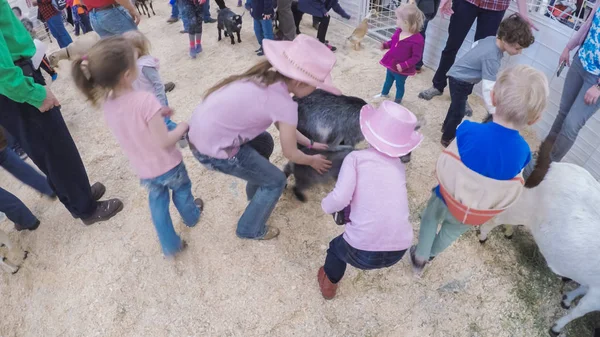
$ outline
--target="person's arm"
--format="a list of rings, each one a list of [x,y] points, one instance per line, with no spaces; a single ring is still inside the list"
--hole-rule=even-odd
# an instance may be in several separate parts
[[[321,205],[324,212],[330,214],[340,211],[350,204],[356,188],[356,178],[357,174],[356,169],[356,162],[354,156],[349,155],[343,161],[337,181],[334,190],[327,195],[322,201]]]
[[[189,125],[184,122],[180,122],[174,130],[168,131],[166,124],[165,124],[162,110],[167,108],[164,107],[158,110],[148,122],[148,125],[152,135],[152,137],[158,146],[165,149],[172,147],[178,142],[189,129]]]
[[[47,91],[45,87],[34,82],[33,78],[25,76],[20,68],[13,63],[10,51],[2,33],[0,31],[0,94],[1,94],[18,103],[27,103],[41,109],[45,100],[47,95]]]
[[[382,49],[390,49],[392,45],[393,41],[395,41],[399,40],[400,30],[401,29],[397,29],[390,40],[387,41],[382,44]]]
[[[125,8],[131,16],[136,24],[137,25],[138,25],[141,19],[140,15],[139,14],[135,9],[133,5],[130,0],[115,0],[118,4]]]
[[[537,31],[538,29],[531,20],[529,16],[528,6],[527,4],[527,0],[517,0],[519,15],[529,24],[531,28]]]
[[[488,113],[493,114],[494,114],[496,109],[493,105],[491,94],[495,84],[495,81],[485,80],[486,79],[482,80],[482,94]]]
[[[296,133],[297,143],[305,147],[306,147],[318,150],[324,150],[328,148],[328,145],[326,144],[315,142],[303,135],[300,131],[296,130]]]
[[[163,106],[168,106],[166,93],[164,87],[157,69],[153,67],[143,66],[142,69],[142,73],[152,84],[154,91],[155,95]]]
[[[337,2],[332,6],[332,8],[334,11],[345,19],[349,20],[351,17],[341,6],[339,3],[340,2],[335,1]]]
[[[331,162],[321,155],[314,155],[310,156],[305,154],[297,148],[296,126],[282,122],[275,123],[280,133],[280,141],[284,157],[297,164],[311,166],[318,172],[322,174],[328,170],[331,166]]]

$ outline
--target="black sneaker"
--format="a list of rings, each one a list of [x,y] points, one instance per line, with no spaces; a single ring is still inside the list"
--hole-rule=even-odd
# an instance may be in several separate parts
[[[24,227],[19,225],[15,223],[15,229],[18,231],[22,231],[26,230],[33,231],[37,229],[39,227],[40,223],[39,219],[36,219],[36,222],[30,227]]]

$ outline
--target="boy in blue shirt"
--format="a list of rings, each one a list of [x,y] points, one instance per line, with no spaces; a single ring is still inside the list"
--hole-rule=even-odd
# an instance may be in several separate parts
[[[492,122],[483,124],[467,121],[457,127],[456,138],[439,158],[436,173],[440,184],[433,191],[427,206],[422,215],[418,245],[411,247],[410,253],[413,270],[417,276],[421,275],[426,264],[449,246],[461,235],[475,225],[487,221],[481,214],[500,212],[503,207],[497,207],[503,202],[507,202],[507,196],[518,198],[523,182],[521,172],[531,159],[530,148],[518,130],[537,121],[545,108],[549,90],[547,80],[544,74],[530,66],[520,65],[508,69],[500,73],[491,94],[491,101],[496,110]],[[464,206],[464,212],[457,217],[457,210]],[[437,231],[441,222],[441,230]]]

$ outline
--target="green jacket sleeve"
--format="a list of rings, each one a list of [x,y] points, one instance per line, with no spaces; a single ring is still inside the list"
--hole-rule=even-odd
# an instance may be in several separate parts
[[[10,34],[10,39],[21,38],[31,38],[25,29],[13,13],[6,1],[0,2],[0,94],[5,96],[14,101],[20,103],[27,103],[39,108],[46,97],[46,91],[43,86],[35,83],[33,78],[24,76],[23,72],[19,67],[14,65],[11,50],[5,34]]]

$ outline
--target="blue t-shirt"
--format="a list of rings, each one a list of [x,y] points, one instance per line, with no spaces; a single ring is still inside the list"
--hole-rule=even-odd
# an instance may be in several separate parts
[[[464,121],[457,129],[456,134],[456,138],[459,154],[463,163],[472,170],[489,178],[500,180],[509,180],[518,175],[531,159],[531,151],[527,143],[517,130],[507,128],[498,124],[492,122],[482,124],[468,121]],[[438,185],[435,190],[437,196],[443,200]]]

